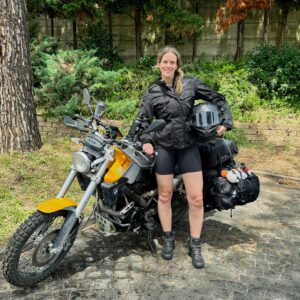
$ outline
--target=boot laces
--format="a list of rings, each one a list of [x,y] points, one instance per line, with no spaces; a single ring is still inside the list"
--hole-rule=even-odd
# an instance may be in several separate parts
[[[191,247],[191,249],[194,255],[201,255],[201,245],[196,245],[192,244]]]
[[[164,246],[167,247],[172,247],[173,245],[174,238],[172,237],[170,238],[164,238]]]

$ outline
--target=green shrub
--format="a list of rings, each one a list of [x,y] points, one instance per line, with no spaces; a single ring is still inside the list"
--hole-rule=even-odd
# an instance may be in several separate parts
[[[95,23],[88,24],[87,32],[87,36],[82,42],[82,49],[87,50],[95,50],[95,55],[101,60],[102,68],[108,68],[112,67],[112,64],[116,62],[123,62],[119,54],[120,49],[114,46],[111,48],[108,46],[114,44],[110,37],[102,22],[100,21]]]
[[[299,95],[300,85],[300,75],[299,71],[300,67],[300,49],[286,44],[279,49],[273,46],[260,46],[250,55],[246,64],[250,72],[249,77],[250,81],[257,85],[261,97],[267,100],[272,107],[290,106],[300,110],[300,99]]]
[[[247,71],[243,69],[238,69],[240,70],[235,71],[230,74],[226,74],[226,76],[222,76],[219,80],[219,92],[224,95],[225,95],[233,114],[234,120],[245,121],[251,121],[257,109],[260,105],[261,101],[257,94],[257,88],[247,80],[248,75]]]
[[[215,58],[203,56],[194,64],[188,65],[184,68],[186,73],[195,75],[206,84],[226,97],[233,114],[234,120],[245,121],[250,121],[254,118],[257,108],[261,105],[261,101],[258,96],[256,87],[248,81],[249,72],[245,68],[241,62],[235,62],[224,57]]]
[[[60,51],[55,55],[50,55],[44,54],[44,60],[46,67],[43,75],[41,79],[41,86],[35,89],[36,97],[38,106],[44,109],[47,115],[60,117],[66,114],[69,115],[82,111],[83,107],[82,102],[82,96],[81,92],[83,88],[88,87],[92,95],[95,99],[104,101],[110,97],[111,91],[115,89],[119,84],[121,71],[105,71],[100,66],[100,60],[94,56],[94,51],[71,50],[67,51]]]
[[[188,74],[193,74],[196,76],[212,88],[218,91],[220,88],[220,79],[225,76],[227,76],[233,71],[237,70],[236,64],[232,61],[224,57],[209,57],[203,54],[200,57],[196,63],[183,65],[184,72]]]
[[[51,55],[57,53],[58,47],[58,42],[54,37],[44,36],[40,38],[33,38],[30,44],[30,48],[31,60],[33,71],[33,83],[36,87],[40,85],[41,81],[41,78],[46,74],[44,74],[46,66],[45,58],[45,54],[47,54]]]
[[[132,67],[135,68],[141,69],[145,69],[150,71],[155,66],[157,62],[156,61],[156,56],[146,56],[142,57],[134,63]]]
[[[114,65],[112,70],[104,70],[100,59],[94,55],[96,50],[70,50],[68,51],[60,51],[56,54],[49,55],[44,53],[40,64],[45,66],[39,75],[41,84],[35,88],[36,97],[39,108],[43,108],[48,115],[61,117],[66,114],[71,115],[81,111],[88,112],[82,102],[81,90],[85,87],[89,89],[94,100],[102,100],[107,104],[106,116],[112,119],[122,119],[133,120],[137,113],[142,95],[152,83],[156,81],[160,74],[158,69],[153,68],[156,62],[155,57],[144,57],[134,63],[125,65],[121,63]],[[249,77],[253,76],[249,67],[249,60],[234,62],[226,58],[211,58],[203,56],[196,64],[184,64],[184,70],[186,74],[196,76],[217,91],[225,95],[233,113],[233,118],[242,122],[265,121],[273,117],[279,110],[281,114],[291,113],[291,109],[286,104],[286,97],[280,96],[275,96],[268,102],[262,100],[259,95],[260,87],[249,81]]]
[[[124,120],[125,119],[129,120],[133,120],[139,106],[139,97],[131,99],[129,98],[122,101],[111,101],[107,102],[107,111],[106,109],[105,115],[107,118],[114,119]]]
[[[137,113],[140,103],[141,95],[146,92],[148,88],[158,77],[159,71],[153,68],[155,60],[151,57],[147,58],[135,62],[137,63],[132,63],[126,66],[122,66],[123,68],[119,70],[119,75],[120,73],[118,84],[111,90],[110,97],[106,98],[107,103],[107,107],[106,116],[113,119],[122,119],[133,120]]]
[[[233,130],[227,131],[226,130],[224,137],[233,141],[239,146],[246,146],[250,144],[250,142],[247,138],[244,131],[242,129],[236,128],[231,129]]]

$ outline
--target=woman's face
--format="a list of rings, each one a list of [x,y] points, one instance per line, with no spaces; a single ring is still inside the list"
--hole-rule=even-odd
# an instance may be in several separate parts
[[[162,79],[168,81],[173,80],[175,72],[176,71],[178,67],[177,62],[177,56],[174,54],[170,52],[169,52],[165,54],[164,54],[161,60],[157,65],[161,72]]]

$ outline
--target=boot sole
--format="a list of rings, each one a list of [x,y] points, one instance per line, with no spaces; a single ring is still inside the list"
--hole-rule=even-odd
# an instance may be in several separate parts
[[[173,256],[174,253],[170,254],[172,255],[168,257],[169,256],[166,257],[165,258],[161,252],[161,257],[165,260],[172,260]],[[175,246],[174,244],[173,250],[174,252]]]
[[[165,257],[161,255],[161,257],[165,260],[172,260],[173,259],[173,255],[170,257]]]

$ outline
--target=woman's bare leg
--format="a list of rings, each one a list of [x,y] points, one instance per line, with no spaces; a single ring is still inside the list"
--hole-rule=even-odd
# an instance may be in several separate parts
[[[162,175],[156,174],[156,176],[158,187],[158,211],[161,224],[162,228],[164,232],[171,232],[172,230],[172,211],[171,202],[173,191],[173,175]]]
[[[203,176],[201,171],[199,172],[186,173],[182,175],[184,183],[188,201],[189,207],[189,215],[190,233],[191,237],[198,238],[200,237],[202,229],[204,209],[203,206]]]

